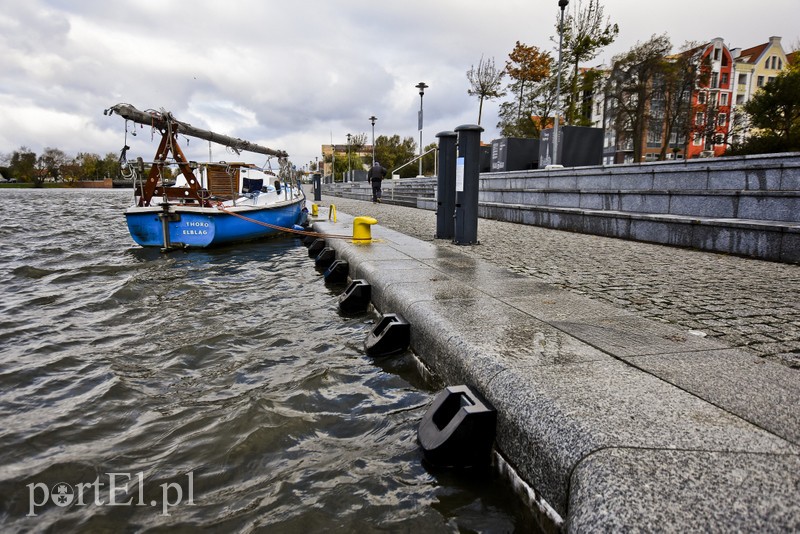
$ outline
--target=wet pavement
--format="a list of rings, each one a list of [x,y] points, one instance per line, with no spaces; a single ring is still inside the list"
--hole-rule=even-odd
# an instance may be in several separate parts
[[[324,196],[322,205],[335,204],[338,209],[349,214],[374,216],[382,225],[418,239],[508,268],[513,271],[647,318],[678,326],[697,335],[715,338],[729,345],[800,370],[800,266],[556,230],[479,218],[478,229],[479,245],[457,246],[446,240],[434,239],[436,220],[435,212],[401,206]]]
[[[795,285],[798,267],[481,220],[478,228],[482,245],[460,247],[433,238],[433,212],[330,198],[337,206],[339,222],[328,222],[325,207],[313,227],[324,233],[352,235],[352,215],[369,215],[378,219],[371,244],[355,243],[344,238],[325,241],[348,266],[350,278],[366,280],[372,287],[372,303],[380,313],[399,313],[411,324],[411,348],[445,385],[473,385],[498,411],[496,450],[530,488],[530,502],[558,528],[576,532],[594,530],[797,531],[800,527],[800,385],[796,367],[797,297]],[[711,317],[749,318],[751,325],[792,325],[794,339],[770,341],[771,351],[753,353],[754,341],[735,346],[725,340],[757,333],[732,322],[710,332]],[[770,276],[780,277],[784,292],[768,288]]]

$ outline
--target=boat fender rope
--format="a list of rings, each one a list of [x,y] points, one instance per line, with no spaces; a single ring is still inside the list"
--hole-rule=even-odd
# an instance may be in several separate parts
[[[239,218],[246,221],[280,231],[299,235],[316,237],[326,239],[324,238],[358,240],[361,238],[355,238],[350,235],[336,234],[332,234],[301,230],[297,230],[293,228],[289,228],[271,224],[261,221],[227,210],[222,203],[218,203],[216,207],[221,211],[225,213]]]

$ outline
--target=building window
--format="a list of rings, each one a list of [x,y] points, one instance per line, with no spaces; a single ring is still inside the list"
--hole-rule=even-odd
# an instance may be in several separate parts
[[[718,86],[718,73],[714,71],[711,75],[711,88],[717,88]]]
[[[694,135],[693,142],[693,146],[702,146],[703,144],[702,139],[702,135],[697,133]]]
[[[781,70],[783,67],[782,61],[779,57],[778,59],[778,70]]]
[[[743,73],[738,75],[738,84],[741,85],[745,85],[747,82],[747,75]]]
[[[764,83],[764,76],[758,76],[757,81],[757,86],[759,87],[763,87]]]
[[[772,83],[774,81],[775,77],[771,76],[769,76],[767,82],[768,83]]]
[[[726,86],[728,85],[729,77],[728,73],[722,73],[721,76],[721,82],[722,86]]]
[[[736,103],[737,105],[741,105],[745,103],[745,95],[741,94],[738,94],[736,98]]]
[[[696,112],[695,123],[697,125],[702,125],[704,122],[704,115],[702,112],[698,112],[697,114]]]
[[[716,136],[715,134],[714,143],[716,145],[723,145],[724,143],[724,136],[721,134],[717,134]]]
[[[720,105],[723,106],[727,106],[728,104],[729,97],[728,93],[722,93],[720,97],[721,98]]]
[[[698,103],[701,104],[705,104],[706,102],[706,93],[704,92],[699,92],[698,95]]]
[[[723,127],[726,125],[727,121],[727,114],[725,113],[720,113],[718,116],[718,126]]]

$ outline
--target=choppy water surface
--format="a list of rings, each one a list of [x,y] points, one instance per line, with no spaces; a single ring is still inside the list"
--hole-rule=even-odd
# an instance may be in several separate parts
[[[0,290],[0,525],[3,531],[103,532],[140,531],[395,532],[530,531],[530,519],[505,482],[490,475],[471,477],[425,469],[416,441],[416,428],[435,392],[418,378],[409,355],[377,362],[363,355],[361,348],[373,317],[344,318],[337,313],[337,289],[327,288],[298,239],[282,238],[211,251],[161,253],[136,247],[127,233],[122,212],[131,195],[123,190],[0,190]]]

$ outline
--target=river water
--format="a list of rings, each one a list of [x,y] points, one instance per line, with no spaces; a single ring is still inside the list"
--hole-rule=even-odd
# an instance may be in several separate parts
[[[344,317],[337,312],[338,288],[328,288],[298,239],[286,237],[208,251],[162,253],[133,245],[121,213],[132,197],[129,191],[0,189],[0,450],[0,529],[4,532],[161,532],[529,532],[532,520],[507,483],[492,473],[454,473],[426,467],[416,443],[416,428],[438,388],[419,377],[411,354],[374,361],[363,354],[362,346],[376,316]]]

